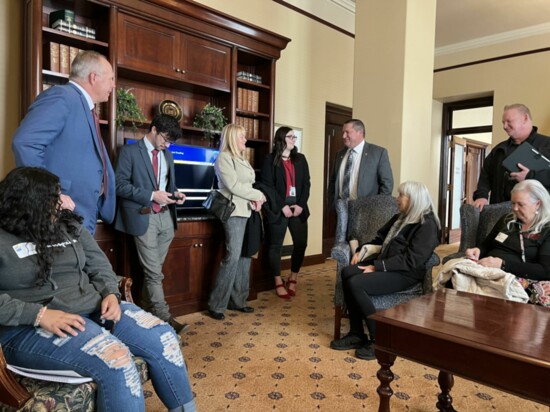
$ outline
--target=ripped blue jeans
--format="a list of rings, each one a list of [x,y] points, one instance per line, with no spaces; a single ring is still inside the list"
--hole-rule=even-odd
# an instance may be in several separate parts
[[[10,328],[5,328],[0,337],[0,341],[8,363],[28,368],[43,369],[73,370],[84,376],[90,376],[98,385],[96,401],[97,411],[145,411],[142,386],[131,355],[143,357],[147,363],[153,385],[158,396],[168,409],[174,409],[183,406],[185,412],[196,410],[186,368],[177,337],[173,329],[166,323],[131,303],[121,302],[122,315],[120,321],[113,326],[111,321],[103,327],[99,319],[99,312],[86,317],[85,331],[74,337],[61,338],[43,329],[30,326],[21,326]]]

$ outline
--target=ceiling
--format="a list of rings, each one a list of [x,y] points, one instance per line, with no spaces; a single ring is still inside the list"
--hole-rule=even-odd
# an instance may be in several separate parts
[[[537,26],[542,30],[550,31],[550,0],[437,0],[436,25],[436,34],[435,47],[437,48],[489,36],[502,35],[509,32],[523,30]]]
[[[535,34],[550,33],[550,0],[437,0],[435,48],[450,48],[449,46],[465,43],[475,47],[477,41],[483,40],[489,43],[494,43]],[[344,10],[353,18],[357,0],[327,0],[339,9]],[[286,0],[290,2],[304,4],[305,0]],[[318,10],[312,10],[313,14],[317,14]],[[319,7],[320,3],[314,3]]]

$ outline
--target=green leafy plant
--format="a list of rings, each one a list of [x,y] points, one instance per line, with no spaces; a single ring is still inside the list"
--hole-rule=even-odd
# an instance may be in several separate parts
[[[211,140],[215,138],[215,135],[220,134],[221,130],[227,123],[227,119],[223,113],[223,109],[209,103],[205,105],[205,106],[201,112],[196,114],[194,121],[193,126],[204,130],[205,138],[209,139]]]
[[[134,95],[131,91],[132,89],[119,88],[117,91],[117,110],[116,121],[119,128],[123,128],[125,120],[131,122],[134,133],[137,129],[137,126],[143,124],[143,122],[147,120],[138,104]]]

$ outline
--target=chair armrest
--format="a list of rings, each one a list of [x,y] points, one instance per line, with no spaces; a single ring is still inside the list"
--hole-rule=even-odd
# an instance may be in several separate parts
[[[444,257],[442,263],[444,264],[448,262],[449,260],[464,257],[466,253],[462,252],[458,251],[458,252],[453,253]]]
[[[7,369],[7,365],[1,346],[0,347],[0,402],[10,406],[16,409],[20,409],[32,396],[20,383],[16,381],[11,372]]]
[[[130,303],[134,303],[131,291],[131,287],[133,282],[131,278],[127,277],[117,276],[118,281],[119,291],[121,295],[121,299],[125,301]]]
[[[433,267],[440,265],[440,258],[434,251],[426,264],[426,274],[422,284],[424,294],[433,293]]]
[[[350,251],[350,245],[346,242],[340,242],[335,244],[331,250],[331,257],[337,261],[337,263],[345,267],[349,265],[351,256]]]

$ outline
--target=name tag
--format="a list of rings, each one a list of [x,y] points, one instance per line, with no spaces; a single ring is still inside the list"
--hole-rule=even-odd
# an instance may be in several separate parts
[[[503,243],[508,237],[508,235],[504,233],[500,232],[499,233],[496,237],[495,240],[501,243]]]
[[[293,186],[290,187],[289,196],[294,197],[296,196],[296,188]]]
[[[32,255],[36,254],[36,247],[34,243],[28,242],[23,242],[25,243],[20,243],[13,246],[13,248],[19,258],[25,258]]]

